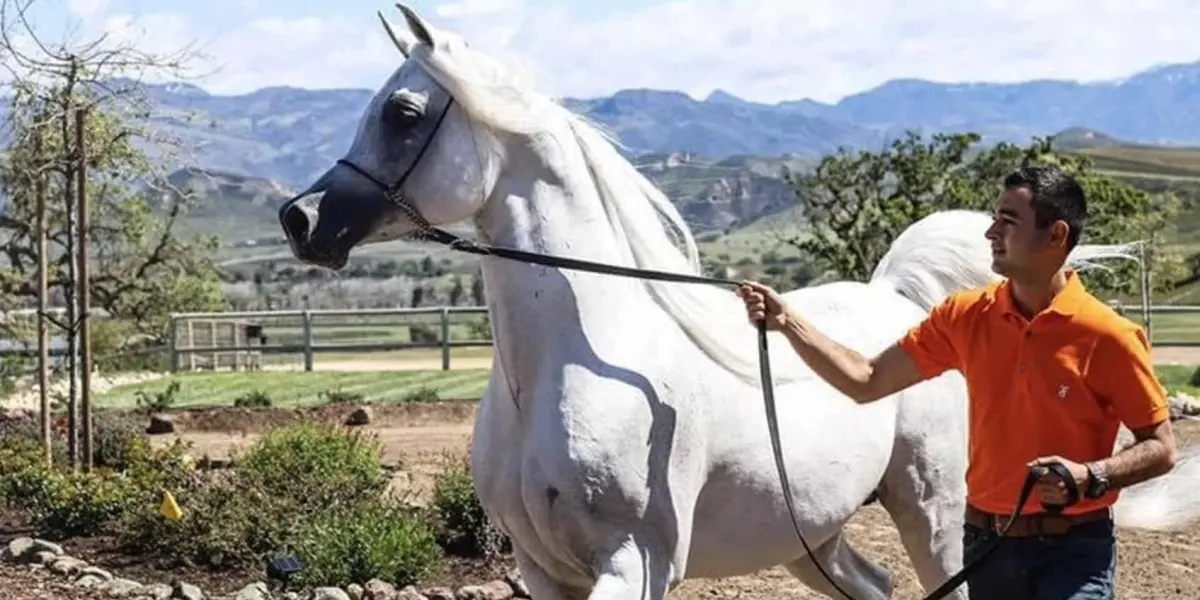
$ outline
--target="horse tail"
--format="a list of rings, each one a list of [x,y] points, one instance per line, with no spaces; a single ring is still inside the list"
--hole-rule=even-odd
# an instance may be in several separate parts
[[[888,287],[916,304],[927,312],[954,292],[985,286],[1000,278],[992,269],[991,245],[984,236],[992,220],[990,215],[979,211],[947,210],[933,213],[911,224],[896,238],[873,272],[869,283]],[[1139,243],[1105,245],[1079,244],[1068,257],[1068,266],[1080,271],[1095,268],[1105,268],[1096,261],[1115,258],[1135,261],[1139,259]]]
[[[1114,520],[1119,527],[1158,531],[1176,531],[1189,526],[1200,520],[1200,494],[1195,493],[1200,486],[1200,445],[1191,445],[1179,449],[1179,456],[1173,469],[1164,475],[1122,490],[1118,501],[1114,506]]]

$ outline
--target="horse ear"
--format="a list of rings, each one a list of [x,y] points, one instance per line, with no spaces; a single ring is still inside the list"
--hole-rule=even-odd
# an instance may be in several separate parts
[[[413,42],[407,35],[398,35],[381,11],[377,11],[378,16],[383,26],[396,47],[404,55],[406,59],[410,56]],[[407,34],[407,32],[402,33]]]
[[[397,7],[403,14],[411,32],[415,35],[420,42],[431,47],[435,45],[432,34],[431,33],[432,29],[413,9],[402,3],[397,3]]]

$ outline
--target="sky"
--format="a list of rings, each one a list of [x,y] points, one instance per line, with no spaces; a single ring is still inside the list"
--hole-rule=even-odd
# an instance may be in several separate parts
[[[898,77],[954,82],[1009,82],[1045,78],[1091,81],[1121,78],[1159,64],[1200,61],[1200,3],[1196,0],[669,0],[418,0],[408,3],[435,26],[463,34],[472,47],[492,53],[528,75],[541,90],[555,96],[594,97],[629,88],[677,89],[699,99],[718,88],[748,100],[771,103],[806,98],[831,102]],[[192,42],[206,55],[195,63],[195,83],[215,94],[243,93],[267,86],[378,88],[401,59],[376,19],[379,9],[400,27],[404,23],[393,3],[382,0],[37,0],[39,34],[57,41],[70,26],[80,41],[106,31],[111,38],[132,40],[148,50],[169,51]]]

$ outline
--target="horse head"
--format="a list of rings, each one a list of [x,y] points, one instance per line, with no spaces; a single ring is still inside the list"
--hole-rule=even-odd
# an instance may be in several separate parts
[[[429,66],[462,64],[461,54],[471,52],[459,36],[433,27],[410,8],[398,4],[408,28],[395,29],[380,12],[385,30],[405,59],[371,98],[360,117],[356,134],[346,153],[303,192],[286,202],[279,210],[279,218],[294,255],[302,261],[332,269],[343,268],[355,247],[399,238],[420,230],[426,225],[439,226],[467,220],[480,210],[495,175],[489,176],[486,131],[473,125],[467,112]]]

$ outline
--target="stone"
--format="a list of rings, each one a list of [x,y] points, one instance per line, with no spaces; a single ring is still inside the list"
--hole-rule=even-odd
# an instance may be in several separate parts
[[[65,553],[60,545],[43,540],[27,537],[18,537],[10,541],[7,547],[0,556],[5,562],[22,563],[44,563],[39,555],[43,553],[51,553],[55,558]]]
[[[263,582],[255,582],[241,588],[235,595],[234,600],[269,600],[269,590],[267,585]]]
[[[363,600],[394,600],[397,594],[393,585],[385,581],[374,578],[364,584]]]
[[[80,575],[74,582],[73,585],[78,588],[85,589],[92,589],[107,581],[107,580],[95,575],[90,574]]]
[[[350,600],[349,595],[342,589],[335,587],[320,587],[313,589],[311,599],[312,600]]]
[[[395,600],[431,600],[419,592],[415,586],[410,585],[402,589],[394,596]]]
[[[507,571],[505,575],[505,580],[513,589],[514,597],[519,598],[531,598],[531,595],[523,579],[523,577],[518,568],[512,568]]]
[[[149,424],[144,432],[150,435],[159,435],[171,433],[175,432],[175,426],[172,419],[169,415],[157,414],[151,416]]]
[[[85,568],[89,566],[86,562],[80,559],[65,555],[59,556],[48,565],[50,571],[62,576],[73,577]]]
[[[363,407],[359,407],[350,413],[345,420],[345,425],[350,426],[361,426],[369,424],[373,418],[373,414],[370,408],[365,406]]]
[[[95,576],[105,581],[109,581],[113,579],[113,576],[110,572],[95,566],[87,566],[80,571],[77,577],[89,576]]]
[[[108,597],[117,598],[125,598],[141,592],[143,588],[142,584],[131,580],[117,577],[99,584],[95,589]]]
[[[500,580],[495,580],[481,585],[470,585],[461,587],[455,594],[455,600],[509,600],[513,598],[514,592],[512,588],[507,582]]]
[[[140,597],[150,600],[170,600],[174,593],[172,586],[162,583],[155,583],[144,587],[140,593]]]
[[[440,587],[434,587],[423,590],[422,594],[429,600],[456,600],[455,597],[454,591],[448,588]]]
[[[351,600],[363,600],[365,590],[362,586],[356,583],[352,583],[346,586],[345,590],[350,599]]]
[[[205,596],[202,590],[197,586],[183,582],[175,582],[172,586],[172,591],[171,598],[182,600],[205,600]]]

